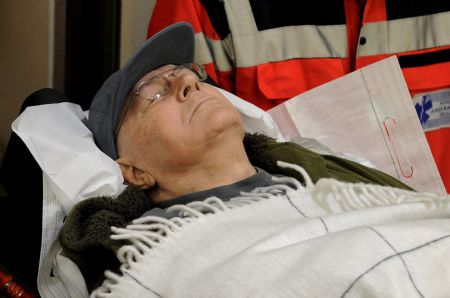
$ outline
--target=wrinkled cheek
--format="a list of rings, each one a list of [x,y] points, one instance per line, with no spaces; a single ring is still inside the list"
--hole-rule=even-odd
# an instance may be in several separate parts
[[[175,128],[171,128],[173,129],[159,130],[157,134],[153,134],[149,145],[155,153],[157,158],[164,159],[172,159],[182,152],[181,144],[182,146],[181,140]]]

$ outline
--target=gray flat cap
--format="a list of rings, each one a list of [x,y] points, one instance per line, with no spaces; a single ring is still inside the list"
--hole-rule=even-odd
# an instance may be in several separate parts
[[[153,36],[143,44],[141,48],[137,50],[124,67],[111,75],[104,83],[94,97],[89,110],[88,128],[92,131],[97,146],[105,153],[113,159],[117,159],[118,157],[116,149],[114,133],[120,117],[122,109],[127,98],[132,89],[139,80],[148,72],[164,65],[171,64],[177,65],[193,62],[194,56],[194,31],[189,23],[182,22],[174,24],[162,30]]]

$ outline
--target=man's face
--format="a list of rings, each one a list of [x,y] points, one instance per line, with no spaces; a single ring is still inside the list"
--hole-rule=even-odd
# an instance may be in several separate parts
[[[144,169],[150,171],[181,168],[197,165],[203,159],[208,158],[208,153],[219,148],[222,142],[226,142],[231,138],[238,138],[242,139],[244,132],[242,121],[239,114],[232,104],[214,87],[204,83],[199,83],[198,78],[195,73],[187,69],[178,72],[176,76],[166,76],[171,73],[176,66],[166,65],[148,73],[138,82],[136,86],[154,76],[167,77],[169,87],[168,92],[162,100],[149,104],[148,100],[137,94],[127,112],[117,138],[119,156],[126,154],[133,157],[135,163],[139,163]],[[228,152],[223,152],[224,159]],[[134,96],[134,89],[131,96]]]

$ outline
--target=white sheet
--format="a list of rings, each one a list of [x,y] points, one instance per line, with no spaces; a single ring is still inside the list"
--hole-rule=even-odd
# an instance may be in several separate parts
[[[91,133],[81,120],[86,118],[79,105],[65,102],[65,103],[35,106],[27,108],[12,124],[13,131],[22,139],[41,168],[44,174],[48,176],[51,190],[55,193],[58,201],[62,206],[67,214],[76,202],[99,194],[112,195],[116,194],[122,190],[123,179],[118,165],[96,147]]]

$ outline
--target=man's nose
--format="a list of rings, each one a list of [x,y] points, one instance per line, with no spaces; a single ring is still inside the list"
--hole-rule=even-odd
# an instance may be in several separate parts
[[[196,77],[195,75],[189,74],[182,74],[175,79],[176,83],[177,100],[185,101],[190,92],[194,91],[195,90],[200,90],[200,83]]]

